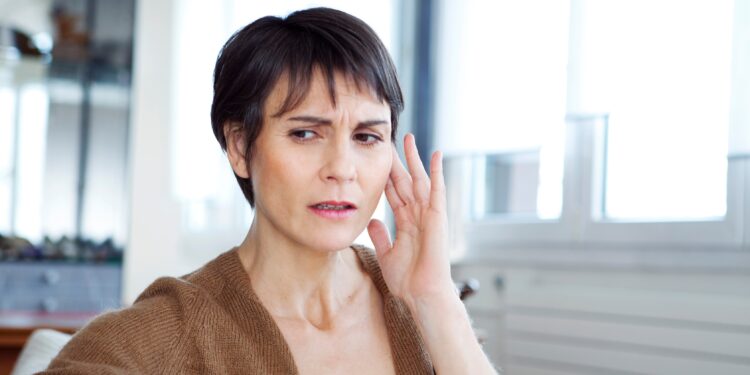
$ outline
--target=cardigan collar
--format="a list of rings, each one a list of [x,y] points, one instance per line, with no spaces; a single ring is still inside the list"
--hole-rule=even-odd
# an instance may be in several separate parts
[[[244,330],[252,337],[253,344],[276,348],[276,352],[268,355],[264,364],[272,373],[298,374],[291,351],[280,329],[253,289],[251,281],[243,267],[236,246],[205,265],[204,271],[220,278],[221,282],[208,284],[210,288],[215,289],[210,292],[226,303],[227,310]],[[383,308],[391,352],[397,374],[434,374],[429,356],[412,316],[403,301],[390,292],[385,282],[374,251],[361,245],[351,245],[353,249],[383,298]],[[247,319],[248,310],[256,319]]]

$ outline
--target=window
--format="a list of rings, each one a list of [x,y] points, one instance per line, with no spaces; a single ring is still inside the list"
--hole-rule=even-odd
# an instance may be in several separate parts
[[[473,217],[515,220],[559,218],[562,206],[562,180],[567,58],[568,52],[567,38],[569,1],[497,1],[489,2],[472,0],[459,2],[444,1],[439,13],[437,38],[438,70],[436,105],[437,146],[450,158],[469,158],[476,178],[471,212]]]
[[[14,91],[9,87],[0,87],[0,210],[3,214],[0,217],[0,232],[10,232],[12,216],[12,199],[14,141],[15,105],[15,98]]]
[[[572,0],[568,2],[540,1],[441,2],[437,41],[438,45],[437,146],[447,154],[449,179],[467,178],[469,182],[448,181],[450,198],[460,197],[451,214],[466,227],[466,246],[490,250],[500,248],[590,246],[707,246],[738,248],[749,234],[743,228],[746,165],[750,114],[743,103],[749,99],[750,78],[738,68],[750,64],[750,6],[741,1],[728,0],[715,2]]]
[[[44,76],[43,66],[39,62],[22,60],[17,62],[1,62],[0,69],[7,70],[12,82],[0,82],[0,213],[0,232],[13,233],[37,242],[42,240],[42,183],[44,170],[48,99],[46,88],[41,82]]]
[[[585,1],[585,14],[579,26],[582,30],[579,47],[581,70],[579,111],[608,113],[602,216],[608,219],[647,220],[696,220],[722,218],[726,212],[726,193],[727,153],[731,84],[733,0],[694,2],[664,0],[660,1]]]

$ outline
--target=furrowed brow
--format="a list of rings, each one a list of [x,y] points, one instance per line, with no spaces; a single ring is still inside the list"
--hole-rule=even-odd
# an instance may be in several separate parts
[[[308,123],[314,125],[332,125],[332,121],[329,119],[312,116],[294,116],[296,117],[291,117],[287,120],[292,121],[294,121]]]
[[[295,116],[287,119],[289,121],[293,121],[306,123],[317,126],[325,125],[329,126],[332,125],[332,121],[329,119],[313,116]],[[390,123],[388,120],[375,119],[363,121],[358,123],[356,127],[358,129],[363,128],[367,128],[382,125],[389,125]]]
[[[358,123],[356,128],[366,128],[381,125],[389,125],[390,123],[389,121],[385,120],[369,120],[361,122]]]

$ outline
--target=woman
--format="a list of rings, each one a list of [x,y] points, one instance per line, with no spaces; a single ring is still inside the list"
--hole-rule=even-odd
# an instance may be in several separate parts
[[[394,145],[398,116],[404,106],[393,63],[375,33],[360,20],[337,10],[318,8],[293,13],[285,19],[265,16],[231,36],[216,61],[212,126],[244,194],[256,214],[244,241],[186,277],[157,279],[129,308],[99,316],[77,334],[49,366],[48,373],[259,373],[421,374],[425,373],[466,374],[495,373],[474,337],[466,311],[454,290],[447,257],[445,196],[440,153],[431,156],[431,179],[423,169],[412,135],[405,137],[405,151],[409,172],[400,162]],[[392,243],[383,222],[370,219],[384,189],[396,219],[396,240]],[[350,244],[366,226],[376,251]]]

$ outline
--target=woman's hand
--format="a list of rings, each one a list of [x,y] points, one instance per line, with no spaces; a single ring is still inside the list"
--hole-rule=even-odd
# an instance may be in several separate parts
[[[456,298],[455,287],[451,279],[448,249],[446,199],[445,186],[442,168],[442,154],[438,151],[432,154],[429,177],[426,172],[419,157],[413,134],[407,134],[404,140],[404,149],[409,172],[404,168],[394,146],[392,167],[385,191],[387,199],[393,210],[396,223],[396,240],[392,245],[385,224],[375,219],[368,224],[368,232],[373,242],[381,269],[388,288],[395,295],[402,298],[413,310],[418,303]]]
[[[373,219],[368,226],[368,231],[374,243],[378,260],[386,283],[390,291],[405,302],[413,315],[428,349],[436,373],[459,374],[493,374],[497,373],[482,350],[473,331],[469,317],[455,290],[451,277],[448,251],[446,197],[441,152],[432,154],[429,177],[425,171],[418,155],[413,135],[407,134],[404,143],[405,153],[410,173],[406,171],[394,147],[393,154],[393,163],[385,192],[396,218],[396,240],[392,245],[385,224]]]

